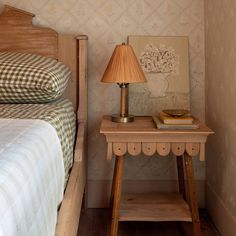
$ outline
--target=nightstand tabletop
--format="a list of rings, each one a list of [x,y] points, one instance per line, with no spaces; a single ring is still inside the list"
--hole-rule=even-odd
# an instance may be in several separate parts
[[[100,128],[100,133],[107,134],[112,133],[123,134],[121,133],[129,134],[133,134],[131,133],[138,134],[144,133],[147,134],[206,134],[206,135],[215,133],[212,130],[205,125],[199,121],[196,122],[200,124],[198,129],[186,130],[165,130],[156,128],[156,126],[151,116],[137,116],[134,118],[134,122],[126,123],[120,123],[112,122],[111,120],[111,116],[104,116],[102,120],[101,129]]]
[[[142,152],[146,155],[150,156],[156,153],[162,156],[167,156],[171,151],[177,156],[181,155],[186,151],[191,156],[197,156],[199,153],[199,157],[202,162],[205,158],[205,145],[207,138],[209,134],[215,133],[205,125],[199,121],[197,121],[199,125],[199,129],[189,130],[165,130],[157,129],[154,123],[151,116],[143,116],[135,117],[134,122],[126,123],[118,123],[112,122],[110,116],[104,116],[101,124],[100,133],[105,134],[108,145],[107,159],[109,160],[112,158],[112,154],[118,155],[124,155],[128,152],[129,154],[134,156],[139,154]]]

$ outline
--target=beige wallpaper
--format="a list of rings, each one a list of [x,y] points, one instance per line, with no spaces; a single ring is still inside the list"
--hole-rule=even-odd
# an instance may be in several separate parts
[[[206,76],[206,114],[207,122],[216,134],[210,138],[207,162],[207,183],[211,190],[215,193],[229,213],[234,217],[235,225],[236,228],[236,151],[236,111],[235,107],[236,69],[236,33],[235,29],[236,15],[236,2],[233,0],[227,1],[215,0],[213,1],[206,1],[206,66],[207,71]]]
[[[39,0],[0,0],[0,3],[6,3],[26,10],[36,14],[35,24],[52,27],[60,32],[76,34],[83,33],[89,35],[89,73],[88,77],[89,81],[89,176],[89,180],[98,180],[109,179],[112,173],[111,163],[107,163],[105,159],[106,153],[106,145],[104,137],[99,134],[99,128],[101,117],[105,114],[109,114],[118,112],[119,106],[119,90],[116,85],[101,84],[100,80],[107,63],[116,44],[126,41],[127,35],[148,35],[179,36],[184,35],[189,37],[190,47],[190,75],[191,109],[193,114],[203,120],[205,115],[205,94],[204,67],[205,63],[204,58],[204,21],[203,0]],[[175,170],[175,162],[172,157],[166,158],[161,158],[152,157],[146,158],[129,159],[126,164],[130,171],[126,173],[126,179],[175,179],[176,175]],[[201,180],[205,179],[204,163],[195,160],[195,165],[197,172],[196,177]]]

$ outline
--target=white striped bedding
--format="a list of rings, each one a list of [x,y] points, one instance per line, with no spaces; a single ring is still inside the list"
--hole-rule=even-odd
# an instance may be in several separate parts
[[[49,123],[39,120],[0,119],[0,236],[50,236],[54,235],[57,215],[57,208],[63,197],[65,172],[64,170],[63,155],[59,139],[56,131]]]

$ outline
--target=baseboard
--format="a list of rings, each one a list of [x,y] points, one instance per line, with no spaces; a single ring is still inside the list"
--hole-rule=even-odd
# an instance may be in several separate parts
[[[128,192],[136,193],[143,192],[157,192],[155,191],[164,192],[174,192],[178,191],[178,184],[177,180],[123,180],[123,191]],[[109,204],[110,191],[111,187],[111,180],[88,180],[88,208],[107,208]],[[206,181],[202,180],[195,181],[196,185],[196,189],[198,200],[198,204],[200,208],[205,208],[205,182]]]
[[[236,221],[235,216],[234,218],[228,209],[227,209],[223,202],[213,189],[207,184],[206,185],[206,207],[207,211],[218,230],[222,236],[235,236],[236,234]]]

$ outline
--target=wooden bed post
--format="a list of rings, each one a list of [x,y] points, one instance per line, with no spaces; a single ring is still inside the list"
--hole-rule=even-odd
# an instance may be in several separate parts
[[[86,195],[87,189],[86,185],[87,175],[87,41],[88,37],[83,35],[77,37],[77,56],[76,60],[77,66],[77,75],[79,79],[77,84],[78,90],[77,99],[75,100],[79,101],[77,113],[77,117],[78,129],[75,150],[74,163],[73,168],[71,172],[66,190],[62,204],[58,215],[56,233],[57,236],[68,235],[72,236],[76,236],[78,229],[81,210],[82,203],[84,194],[85,192],[85,203],[86,201]],[[73,83],[72,86],[76,86]]]
[[[87,88],[87,51],[88,37],[84,35],[82,35],[77,37],[78,43],[78,50],[77,55],[79,56],[78,61],[78,74],[80,79],[79,80],[79,90],[78,88],[79,93],[78,102],[79,100],[79,105],[77,113],[78,121],[81,122],[87,122],[87,118],[88,116],[87,111],[88,113],[87,106],[88,108]]]

